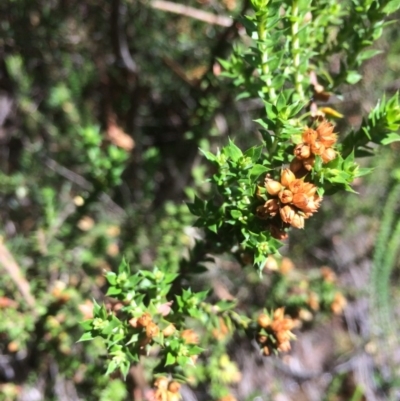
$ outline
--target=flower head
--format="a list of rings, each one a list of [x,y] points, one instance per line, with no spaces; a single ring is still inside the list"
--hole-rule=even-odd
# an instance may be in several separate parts
[[[291,168],[296,174],[301,174],[303,170],[310,171],[313,167],[316,155],[320,156],[324,164],[336,158],[336,153],[332,146],[337,142],[337,135],[333,132],[334,126],[326,120],[323,120],[314,131],[312,128],[306,127],[302,135],[302,142],[296,145],[294,152],[295,157],[291,164]]]

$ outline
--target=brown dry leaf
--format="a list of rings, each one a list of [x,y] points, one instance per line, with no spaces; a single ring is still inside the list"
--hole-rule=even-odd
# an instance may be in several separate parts
[[[107,133],[107,137],[114,145],[123,149],[127,151],[131,151],[134,147],[135,143],[132,137],[125,133],[121,127],[119,127],[115,120],[115,118],[111,117],[108,122]]]

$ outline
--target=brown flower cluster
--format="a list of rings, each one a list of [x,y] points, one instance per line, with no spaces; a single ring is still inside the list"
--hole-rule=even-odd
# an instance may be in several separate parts
[[[175,381],[171,381],[165,377],[160,377],[155,380],[154,385],[156,389],[154,396],[154,401],[178,401],[182,398],[179,393],[181,385]]]
[[[130,319],[129,322],[130,326],[136,329],[142,329],[143,335],[140,341],[140,348],[142,349],[153,340],[153,338],[158,336],[161,330],[164,337],[168,337],[174,334],[176,330],[175,326],[171,323],[162,330],[160,328],[153,320],[153,318],[150,313],[146,312],[139,317]]]
[[[336,292],[334,296],[333,303],[332,301],[331,308],[332,312],[336,315],[338,315],[342,314],[347,304],[347,301],[343,294],[340,292]]]
[[[187,345],[188,344],[198,344],[199,342],[199,338],[197,334],[194,330],[190,329],[186,329],[181,332],[181,337]]]
[[[315,162],[315,156],[319,155],[324,163],[327,163],[336,158],[336,153],[332,146],[337,142],[337,135],[333,132],[334,128],[332,124],[326,120],[323,120],[315,130],[307,127],[302,134],[302,138],[303,142],[298,144],[295,148],[294,152],[295,156],[290,166],[291,170],[298,176],[302,176],[305,173],[311,170]]]
[[[304,221],[315,213],[318,209],[322,199],[317,193],[317,188],[314,184],[306,182],[302,179],[296,178],[295,174],[289,169],[282,170],[280,182],[274,180],[268,177],[265,180],[265,188],[270,197],[265,203],[257,208],[256,213],[259,218],[264,219],[272,219],[270,228],[272,234],[275,238],[282,239],[286,238],[286,233],[281,229],[290,226],[298,228],[304,228]]]
[[[285,317],[284,312],[284,307],[275,310],[272,316],[264,313],[258,316],[257,322],[261,330],[260,331],[257,339],[262,347],[263,354],[267,356],[271,354],[272,351],[278,351],[285,352],[291,350],[290,340],[295,338],[294,334],[291,331],[296,325],[295,321],[289,317]]]

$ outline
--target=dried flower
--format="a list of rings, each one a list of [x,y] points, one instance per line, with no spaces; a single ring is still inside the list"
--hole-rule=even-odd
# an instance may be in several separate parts
[[[326,282],[328,283],[332,283],[336,282],[336,275],[332,270],[332,269],[327,266],[323,266],[322,268],[321,266],[321,275]]]
[[[173,324],[169,324],[166,328],[164,328],[162,332],[164,336],[165,337],[169,337],[175,333],[176,329],[174,325]]]
[[[291,168],[297,175],[302,169],[298,161],[301,161],[304,168],[308,171],[312,170],[315,160],[315,155],[321,156],[323,162],[327,163],[336,157],[336,153],[332,147],[337,142],[337,135],[333,133],[334,127],[331,123],[324,119],[315,130],[311,128],[306,127],[302,135],[303,142],[296,145],[294,152],[295,157],[291,164]]]
[[[173,382],[170,382],[168,386],[168,390],[173,393],[178,393],[180,389],[181,385],[177,382],[175,381],[171,381]]]
[[[311,183],[306,182],[302,179],[296,178],[294,173],[289,169],[284,169],[281,174],[281,182],[279,183],[269,178],[265,179],[266,185],[270,185],[269,194],[278,198],[269,198],[264,205],[257,206],[256,214],[260,219],[267,220],[272,218],[278,215],[283,223],[281,224],[277,221],[269,226],[273,238],[284,239],[288,236],[284,230],[285,225],[290,225],[296,228],[304,228],[305,220],[315,213],[319,207],[322,199],[317,194],[317,187]],[[276,191],[280,188],[279,192]]]
[[[334,149],[332,148],[326,148],[324,152],[321,155],[321,157],[324,163],[327,163],[336,158],[336,153]]]
[[[188,329],[181,332],[181,337],[185,342],[187,344],[198,344],[199,340],[199,338],[197,334],[192,329]]]
[[[293,194],[290,190],[286,189],[282,191],[278,195],[281,202],[286,204],[287,203],[291,203],[293,199]]]
[[[282,189],[282,184],[277,181],[273,180],[269,178],[266,178],[265,181],[265,187],[267,191],[270,195],[277,195]]]
[[[272,317],[266,314],[259,315],[258,320],[258,324],[269,334],[267,335],[262,332],[258,334],[257,341],[261,344],[264,355],[270,355],[271,350],[275,350],[285,352],[290,350],[290,340],[294,338],[294,334],[290,331],[296,326],[296,322],[292,319],[288,317],[285,317],[285,313],[284,308],[278,308],[273,312]]]
[[[150,314],[147,312],[142,315],[142,316],[137,319],[137,326],[140,327],[147,327],[150,322],[152,322],[152,318]]]
[[[287,258],[288,257],[283,257],[279,268],[280,273],[284,275],[288,274],[291,271],[295,268],[295,266],[291,259]]]
[[[160,330],[158,326],[153,322],[149,322],[146,327],[146,334],[147,338],[152,338],[158,335]]]
[[[263,328],[267,328],[270,324],[271,322],[271,318],[266,314],[260,314],[258,317],[257,322],[259,325],[259,326]]]
[[[315,311],[319,310],[320,306],[319,298],[317,294],[314,292],[310,292],[308,296],[307,304],[309,305],[311,309]]]
[[[278,269],[278,264],[275,258],[271,255],[269,255],[264,266],[264,270],[273,271],[277,271]]]
[[[337,139],[337,134],[333,133],[334,127],[331,123],[326,120],[323,120],[320,125],[316,128],[317,134],[318,132],[318,141],[323,144],[327,148],[332,146],[336,143]]]
[[[167,390],[169,381],[168,378],[164,377],[159,377],[155,380],[154,385],[154,387],[159,388],[157,389]]]
[[[331,309],[334,314],[338,315],[342,313],[344,309],[347,304],[347,301],[343,294],[339,292],[336,292],[334,296],[334,299],[331,305]]]
[[[294,153],[297,159],[306,159],[310,157],[311,153],[311,151],[310,146],[304,143],[299,143],[295,148],[295,149]]]
[[[296,178],[294,174],[290,169],[286,168],[287,169],[283,169],[281,175],[281,182],[284,187],[289,188],[290,185]]]

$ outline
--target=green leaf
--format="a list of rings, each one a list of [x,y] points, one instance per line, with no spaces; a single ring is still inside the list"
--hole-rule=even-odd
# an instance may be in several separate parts
[[[280,111],[285,107],[286,107],[287,102],[285,97],[283,93],[284,92],[281,92],[278,97],[277,102],[276,100],[276,105],[278,112],[282,112]]]
[[[377,55],[382,53],[382,50],[372,49],[368,49],[370,50],[365,50],[361,52],[358,56],[358,60],[361,61],[367,60]]]
[[[178,356],[176,359],[178,364],[182,367],[186,366],[188,363],[192,363],[192,361],[189,357],[183,356]]]
[[[392,0],[388,2],[383,9],[383,12],[387,14],[391,14],[400,9],[400,4],[399,0]]]
[[[242,217],[242,215],[241,211],[237,210],[231,210],[230,212],[231,216],[235,219],[240,219],[238,218]]]
[[[108,296],[112,296],[116,295],[121,294],[122,290],[120,288],[114,287],[110,287],[107,292],[106,295]]]
[[[238,147],[229,139],[229,145],[224,147],[223,149],[223,153],[234,161],[238,161],[243,155],[243,154],[240,148]]]
[[[259,164],[255,164],[250,170],[250,175],[253,181],[257,179],[260,175],[266,173],[269,169],[265,166]]]
[[[208,160],[213,162],[216,161],[216,156],[212,153],[208,151],[201,149],[199,149],[202,154],[203,152],[203,154],[206,158]]]
[[[391,143],[400,141],[400,135],[396,133],[390,132],[386,137],[386,138],[381,141],[381,144],[386,145],[390,144]]]
[[[123,273],[130,274],[130,269],[129,265],[124,257],[120,264],[118,269],[118,273],[121,274]]]
[[[107,370],[105,374],[107,376],[109,375],[116,370],[118,366],[117,365],[115,361],[111,361],[108,366]]]
[[[350,84],[355,84],[361,80],[362,79],[362,75],[361,75],[356,71],[349,71],[347,72],[346,81]]]
[[[124,378],[125,381],[128,374],[130,368],[130,364],[127,360],[127,362],[125,362],[120,366],[120,370]]]
[[[83,334],[77,342],[80,342],[92,340],[94,338],[91,332],[87,332]]]
[[[168,353],[166,357],[166,361],[164,366],[166,367],[167,366],[175,364],[176,360],[176,357],[170,353]]]
[[[110,285],[115,285],[116,283],[116,277],[117,279],[116,273],[112,272],[107,272],[106,277],[106,278]]]

